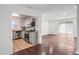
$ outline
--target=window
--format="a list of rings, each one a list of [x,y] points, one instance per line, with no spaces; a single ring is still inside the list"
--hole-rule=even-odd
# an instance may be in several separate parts
[[[73,22],[63,22],[59,23],[59,33],[68,33],[73,34]]]

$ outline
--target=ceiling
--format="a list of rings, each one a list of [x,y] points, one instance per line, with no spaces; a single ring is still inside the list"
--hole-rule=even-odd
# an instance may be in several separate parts
[[[77,6],[74,4],[22,4],[18,6],[23,6],[25,8],[31,9],[39,12],[46,15],[45,18],[48,19],[46,18],[50,19],[48,18],[55,19],[59,19],[70,18],[78,16],[77,15]],[[22,18],[25,18],[27,16],[23,15]]]
[[[71,8],[72,10],[76,8],[76,5],[72,4],[26,4],[25,6],[30,9],[32,9],[42,12],[46,12],[58,9],[66,9]]]
[[[47,19],[47,18],[50,19],[48,18],[55,19],[59,19],[70,18],[78,16],[77,15],[77,6],[74,4],[26,4],[25,7],[31,9],[41,12],[44,14],[48,14],[44,17]]]

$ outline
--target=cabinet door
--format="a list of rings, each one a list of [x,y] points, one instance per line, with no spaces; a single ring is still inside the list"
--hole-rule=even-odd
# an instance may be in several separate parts
[[[13,39],[16,39],[16,32],[15,31],[12,32],[13,34],[12,33]]]
[[[29,39],[30,43],[38,44],[37,43],[37,39],[38,41],[37,37],[37,35],[38,37],[37,32],[30,32],[29,35]]]

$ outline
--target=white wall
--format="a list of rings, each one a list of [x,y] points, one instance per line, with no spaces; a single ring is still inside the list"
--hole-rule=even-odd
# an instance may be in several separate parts
[[[12,45],[13,47],[12,42],[12,34],[11,21],[11,14],[12,12],[20,14],[28,15],[33,16],[40,17],[41,13],[38,12],[33,10],[28,9],[22,6],[20,6],[14,5],[16,6],[12,5],[0,5],[0,54],[11,54],[12,52]],[[38,26],[40,26],[39,24]],[[40,22],[39,21],[39,23],[40,23]],[[40,39],[39,40],[40,42]]]
[[[4,5],[0,5],[0,54],[10,54],[12,51],[12,36],[11,32],[12,34],[11,29],[11,20],[10,17],[11,19],[10,12],[9,8],[10,9],[8,6]]]
[[[54,21],[49,21],[49,34],[58,34],[58,22]]]
[[[46,19],[44,14],[42,14],[41,19],[41,35],[47,35],[49,32],[49,24],[47,20]]]
[[[79,5],[77,5],[78,9],[77,7],[77,45],[76,48],[77,46],[76,53],[79,54]]]
[[[42,32],[41,30],[42,34],[42,35],[46,35],[49,34],[49,25],[48,21],[43,21],[42,19]]]
[[[74,37],[77,37],[77,19],[75,18],[69,18],[65,19],[53,20],[49,22],[50,26],[49,27],[49,33],[52,34],[59,34],[59,23],[68,21],[72,21],[73,23],[73,29]]]

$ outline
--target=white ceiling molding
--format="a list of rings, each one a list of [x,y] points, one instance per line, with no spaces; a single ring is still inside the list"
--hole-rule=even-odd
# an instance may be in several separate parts
[[[67,21],[77,20],[77,18],[76,17],[72,17],[74,18],[70,18],[60,19],[51,20],[53,19],[47,21],[51,22],[59,22],[64,20]]]

